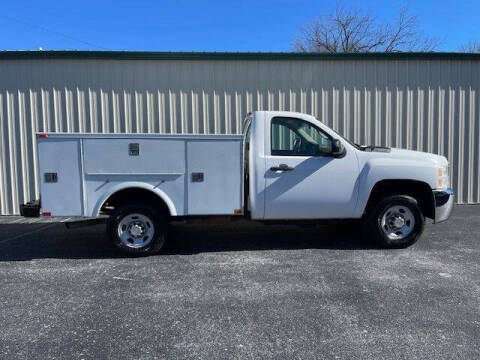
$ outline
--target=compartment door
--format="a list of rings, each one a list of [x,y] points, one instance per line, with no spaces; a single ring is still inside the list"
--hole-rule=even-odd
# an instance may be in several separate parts
[[[51,212],[51,216],[78,216],[83,215],[83,201],[79,143],[80,139],[71,139],[49,138],[51,139],[39,140],[38,146],[40,186],[41,190],[41,205],[42,211]]]
[[[241,185],[242,187],[242,171],[241,162],[242,142],[234,140],[218,140],[190,140],[187,144],[187,156],[188,176],[186,180],[188,184],[188,215],[233,215],[236,209],[241,209],[242,197]]]

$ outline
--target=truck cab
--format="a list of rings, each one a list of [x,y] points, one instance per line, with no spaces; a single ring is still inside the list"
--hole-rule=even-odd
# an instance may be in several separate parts
[[[251,120],[251,127],[247,136],[250,142],[248,167],[251,181],[249,183],[249,202],[252,219],[344,219],[354,217],[354,210],[358,197],[358,187],[357,180],[360,172],[358,159],[354,148],[331,130],[324,126],[313,117],[305,114],[285,112],[255,112]]]

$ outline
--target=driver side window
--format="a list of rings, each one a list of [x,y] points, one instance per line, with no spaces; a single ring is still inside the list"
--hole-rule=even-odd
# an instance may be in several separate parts
[[[332,140],[329,136],[313,125],[303,120],[293,118],[279,117],[274,117],[271,123],[271,155],[284,156],[325,156],[331,154],[332,150]]]

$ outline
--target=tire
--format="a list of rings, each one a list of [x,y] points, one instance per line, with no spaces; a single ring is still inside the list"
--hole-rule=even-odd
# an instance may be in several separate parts
[[[157,210],[152,207],[141,203],[120,206],[116,207],[109,219],[107,223],[107,234],[112,244],[125,253],[132,255],[152,255],[158,253],[164,245],[166,238],[168,226],[167,220],[165,216]]]
[[[384,248],[405,248],[415,243],[424,231],[425,218],[415,199],[409,196],[403,195],[395,195],[386,197],[373,207],[364,220],[365,237],[372,238],[380,246]]]

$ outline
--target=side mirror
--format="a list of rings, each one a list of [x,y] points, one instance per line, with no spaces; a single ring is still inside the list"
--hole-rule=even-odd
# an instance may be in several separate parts
[[[333,157],[340,158],[344,156],[346,152],[346,150],[344,146],[341,141],[337,139],[333,139],[332,146],[332,152],[331,154]]]

